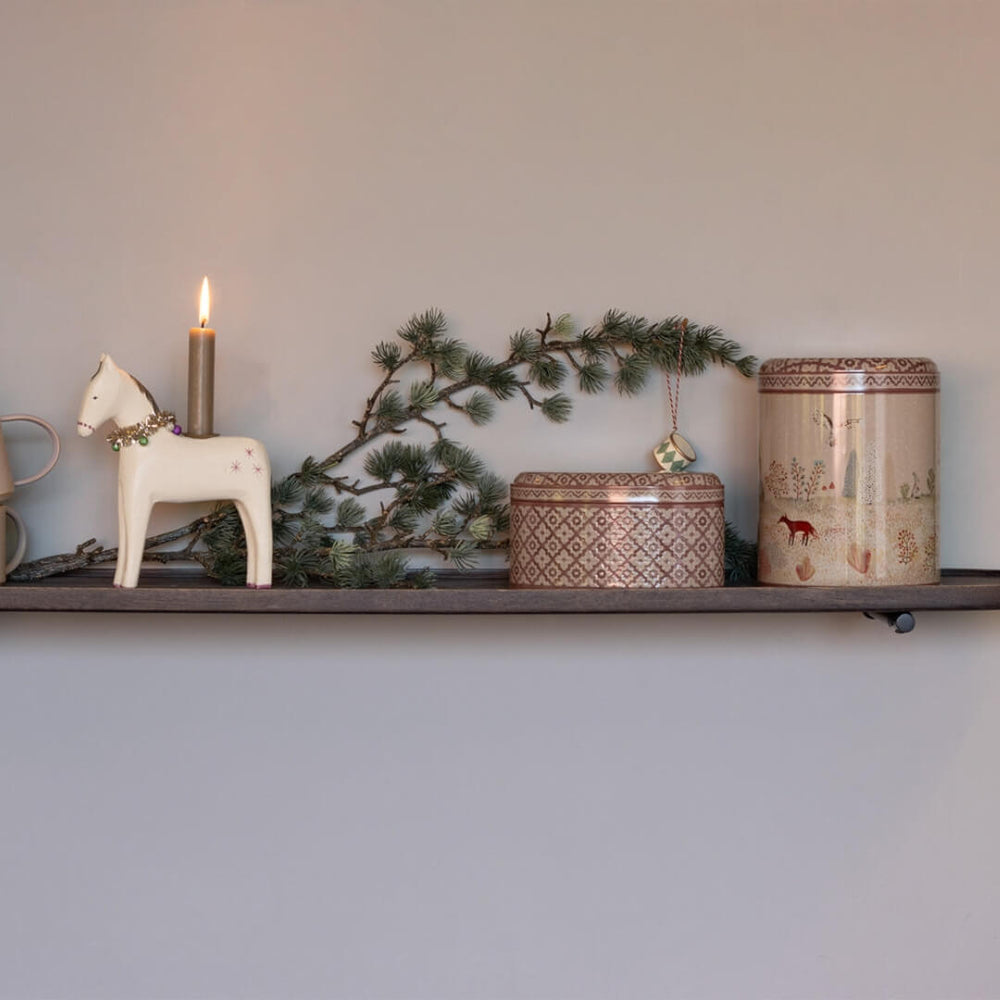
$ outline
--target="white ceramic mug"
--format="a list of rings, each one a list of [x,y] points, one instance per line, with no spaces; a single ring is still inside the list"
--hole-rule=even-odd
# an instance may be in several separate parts
[[[20,516],[13,510],[0,504],[0,584],[6,583],[6,575],[19,565],[24,556],[27,543],[27,536],[25,526]],[[7,517],[12,520],[16,529],[18,538],[12,555],[7,558]]]
[[[0,429],[0,501],[9,498],[13,493],[16,486],[24,485],[35,481],[47,474],[55,465],[60,453],[60,443],[58,435],[53,427],[48,423],[40,418],[26,414],[14,414],[0,417],[0,424],[15,421],[25,421],[34,423],[42,427],[49,435],[52,445],[52,452],[46,465],[39,471],[33,475],[18,479],[14,479],[8,460],[1,427]]]

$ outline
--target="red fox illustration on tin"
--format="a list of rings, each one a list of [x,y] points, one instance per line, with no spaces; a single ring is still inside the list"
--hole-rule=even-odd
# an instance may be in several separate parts
[[[783,523],[788,527],[789,533],[789,545],[794,544],[796,534],[802,533],[802,545],[808,545],[810,537],[818,538],[819,536],[817,531],[809,521],[801,520],[790,520],[783,514],[777,523]]]

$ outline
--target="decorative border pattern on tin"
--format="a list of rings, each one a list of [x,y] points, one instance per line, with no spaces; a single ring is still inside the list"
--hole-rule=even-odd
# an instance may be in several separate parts
[[[634,504],[691,503],[721,503],[724,499],[724,488],[718,477],[710,473],[684,473],[678,474],[656,473],[521,473],[511,485],[511,503],[539,502],[543,503],[590,502]]]
[[[934,362],[926,358],[886,358],[859,357],[855,358],[787,358],[771,359],[763,363],[759,371],[758,384],[760,393],[791,392],[881,392],[914,393],[938,392],[940,387],[940,374]]]
[[[626,507],[633,509],[661,509],[667,506],[682,506],[686,508],[715,507],[724,501],[723,495],[707,497],[702,493],[692,497],[651,498],[644,494],[634,497],[608,499],[607,497],[588,494],[562,498],[550,498],[542,494],[530,497],[520,496],[512,497],[512,503],[520,505],[528,504],[541,507],[562,507],[586,505],[598,505],[604,508]]]

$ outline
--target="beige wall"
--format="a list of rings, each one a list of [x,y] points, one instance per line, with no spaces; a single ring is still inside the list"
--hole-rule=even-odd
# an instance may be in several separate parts
[[[1000,539],[991,522],[1000,479],[992,438],[999,421],[997,344],[1000,7],[985,0],[506,2],[403,0],[0,1],[0,410],[38,412],[62,430],[66,451],[55,474],[17,495],[36,557],[114,534],[112,455],[72,434],[80,394],[102,350],[139,375],[163,405],[183,410],[187,337],[202,272],[214,279],[219,429],[264,438],[278,474],[344,441],[372,374],[367,351],[415,311],[440,305],[458,336],[490,352],[551,309],[592,323],[609,306],[718,324],[755,354],[923,354],[942,367],[942,563],[1000,566]],[[997,616],[985,614],[919,614],[916,634],[898,638],[855,615],[511,620],[4,617],[0,658],[0,997],[269,996],[380,997],[979,997],[1000,995],[995,933],[1000,916]],[[462,432],[508,478],[525,468],[641,469],[666,423],[666,392],[658,385],[636,400],[582,400],[570,426],[545,426],[510,402],[490,430]],[[727,514],[748,535],[756,530],[755,390],[729,373],[684,383],[681,425],[727,488]],[[11,434],[15,460],[29,446]]]

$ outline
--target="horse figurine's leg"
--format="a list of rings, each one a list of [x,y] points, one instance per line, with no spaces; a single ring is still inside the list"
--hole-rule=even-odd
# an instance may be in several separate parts
[[[118,527],[118,553],[113,581],[114,587],[121,587],[127,553],[127,537],[125,517],[125,502],[123,486],[119,475],[117,491],[118,497],[117,511]]]
[[[244,532],[247,552],[247,575],[246,582],[248,586],[251,585],[253,569],[256,558],[254,543],[254,538],[251,528],[245,503],[241,500],[235,499],[233,503],[239,515]]]
[[[123,491],[123,513],[124,527],[123,538],[124,560],[120,551],[119,555],[120,579],[117,584],[124,588],[134,588],[138,585],[146,532],[153,503],[145,493],[133,489]]]
[[[272,583],[273,559],[273,539],[272,510],[270,498],[270,490],[268,486],[261,503],[257,506],[254,529],[255,537],[256,567],[254,585],[259,588],[269,588]]]
[[[257,588],[266,588],[271,586],[272,578],[272,516],[269,493],[265,493],[263,499],[259,496],[251,495],[235,502],[245,532],[247,545],[247,573],[246,586]]]
[[[249,588],[255,585],[258,554],[257,541],[247,505],[245,501],[237,499],[234,503],[238,513],[244,530],[247,552],[247,565],[246,584]]]

